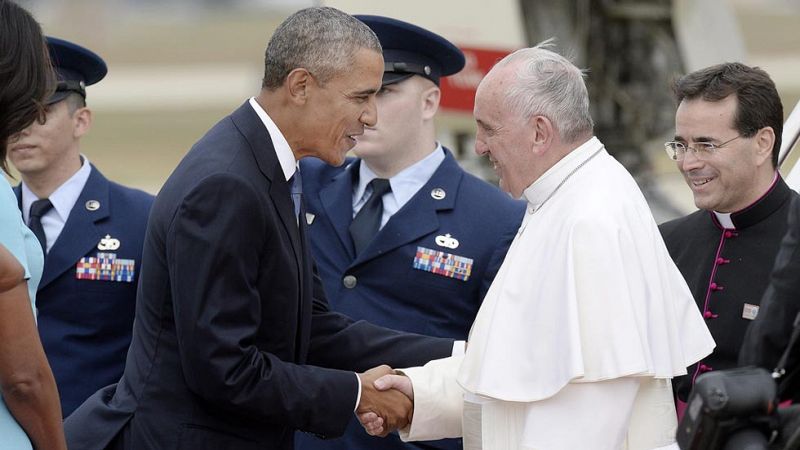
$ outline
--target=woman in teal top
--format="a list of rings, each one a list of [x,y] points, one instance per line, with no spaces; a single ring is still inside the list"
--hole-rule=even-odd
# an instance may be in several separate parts
[[[38,337],[33,310],[34,295],[42,272],[43,260],[42,251],[38,241],[23,223],[16,199],[8,183],[0,171],[0,278],[0,450],[43,449],[66,450],[59,400],[54,379]],[[6,170],[6,150],[8,141],[39,117],[43,117],[43,102],[53,90],[53,75],[40,27],[29,13],[10,0],[0,0],[0,169]]]
[[[41,277],[43,266],[43,254],[37,239],[29,229],[24,224],[16,203],[16,199],[5,178],[0,177],[0,216],[0,244],[14,256],[24,271],[24,277],[27,281],[27,289],[31,310],[30,317],[0,317],[0,321],[7,322],[26,321],[30,327],[33,322],[33,302],[38,284]],[[6,406],[2,398],[0,398],[0,449],[32,449],[29,438],[14,418]],[[4,263],[2,268],[3,280],[2,288],[11,287],[18,282],[19,269],[14,270],[13,264]],[[10,309],[5,303],[14,302],[14,299],[2,299],[3,304],[0,309],[4,313]],[[6,283],[7,266],[15,275]],[[6,353],[4,342],[0,346],[0,352]],[[18,362],[9,360],[7,365],[12,366]],[[8,295],[10,291],[4,289],[3,296]],[[0,380],[5,385],[4,377],[0,376]],[[0,336],[7,334],[3,329]],[[8,359],[4,354],[1,360]]]

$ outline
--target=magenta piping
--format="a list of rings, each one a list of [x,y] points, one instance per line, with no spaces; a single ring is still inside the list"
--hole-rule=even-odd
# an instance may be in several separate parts
[[[712,288],[713,281],[715,277],[718,266],[726,260],[720,256],[726,239],[726,234],[732,230],[723,229],[717,251],[714,259],[714,263],[710,277],[704,304],[703,311],[704,318],[708,310],[708,306],[711,294],[715,289]],[[695,380],[699,373],[701,364],[698,362],[696,369],[692,377],[692,386],[695,382]],[[714,217],[712,213],[712,218]]]

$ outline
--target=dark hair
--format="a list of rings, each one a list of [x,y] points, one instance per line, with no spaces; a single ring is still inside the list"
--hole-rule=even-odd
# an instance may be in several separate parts
[[[678,103],[685,99],[693,100],[698,98],[712,102],[720,101],[733,94],[737,99],[737,108],[734,118],[734,126],[743,137],[752,137],[759,130],[767,126],[771,127],[775,134],[772,156],[773,167],[777,167],[783,127],[783,107],[774,83],[770,77],[764,70],[739,63],[724,63],[693,72],[680,78],[675,82],[674,91]]]
[[[87,105],[84,97],[78,93],[70,92],[62,101],[66,102],[68,106],[68,111],[71,116],[79,109],[86,107]]]
[[[24,129],[34,121],[44,119],[44,101],[53,91],[55,77],[40,26],[26,10],[10,0],[0,0],[0,168],[7,172],[6,151],[9,138]]]
[[[355,18],[339,10],[329,7],[311,7],[297,11],[280,24],[269,41],[265,54],[265,70],[261,88],[274,90],[283,85],[289,73],[296,68],[305,68],[314,75],[320,83],[324,83],[341,73],[352,67],[354,54],[362,48],[370,49],[380,54],[382,50],[377,36],[367,25]]]

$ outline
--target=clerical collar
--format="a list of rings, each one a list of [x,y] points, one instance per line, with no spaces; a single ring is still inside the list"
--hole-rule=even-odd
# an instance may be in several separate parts
[[[593,155],[602,149],[603,145],[596,137],[592,137],[584,143],[568,154],[549,169],[532,184],[524,190],[523,196],[528,202],[528,212],[530,213],[536,210],[542,205],[565,178]]]
[[[777,210],[789,199],[790,189],[776,171],[773,182],[764,194],[752,204],[741,210],[731,213],[721,213],[714,211],[710,212],[715,225],[722,229],[742,229],[756,224],[767,218]]]

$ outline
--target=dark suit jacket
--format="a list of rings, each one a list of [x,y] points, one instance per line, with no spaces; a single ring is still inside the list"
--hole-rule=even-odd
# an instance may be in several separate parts
[[[757,317],[747,330],[739,356],[739,364],[743,366],[756,365],[771,371],[776,368],[780,359],[789,346],[794,327],[794,321],[800,311],[800,202],[796,198],[792,203],[788,219],[788,230],[781,244],[770,279],[769,284],[761,301],[761,306]],[[792,399],[796,405],[800,399],[800,342],[796,342],[789,350],[789,357],[786,363],[787,374],[782,377],[779,387],[779,395],[781,399]]]
[[[131,338],[137,288],[145,230],[153,196],[109,181],[93,166],[89,177],[59,236],[46,257],[42,279],[37,292],[38,327],[43,346],[57,382],[64,417],[68,415],[98,389],[117,381],[123,372],[125,357]],[[134,278],[128,281],[78,279],[76,275],[77,265],[83,257],[96,257],[99,252],[113,253],[116,259],[134,260]],[[118,250],[99,251],[98,245],[107,235],[120,242]],[[85,204],[91,200],[97,201],[100,206],[95,210],[89,210]],[[18,185],[14,190],[21,201],[21,190]]]
[[[148,225],[133,336],[124,373],[118,384],[95,394],[66,420],[65,427],[70,450],[105,448],[122,430],[123,449],[292,449],[294,428],[330,436],[340,435],[353,416],[358,382],[351,370],[361,371],[384,362],[394,366],[415,365],[450,354],[453,341],[394,332],[330,312],[307,250],[304,221],[297,225],[288,187],[265,127],[248,103],[210,129],[183,159],[157,197]]]
[[[332,309],[353,317],[398,330],[465,340],[482,301],[520,225],[525,209],[525,202],[512,200],[509,195],[465,172],[446,149],[445,158],[430,179],[385,225],[361,254],[356,256],[348,229],[352,221],[352,198],[361,160],[350,159],[347,166],[333,167],[315,158],[303,159],[300,164],[303,180],[303,192],[308,212],[314,215],[309,231],[313,251]],[[441,448],[454,449],[463,447],[459,439],[422,443],[402,443],[396,435],[380,438],[370,436],[354,421],[343,438],[325,441],[303,434],[298,434],[297,445],[298,450],[328,450]],[[414,268],[414,260],[420,247],[472,259],[470,276],[465,280]],[[434,198],[431,194],[436,188],[445,194],[443,198]],[[438,240],[447,235],[459,242]]]

